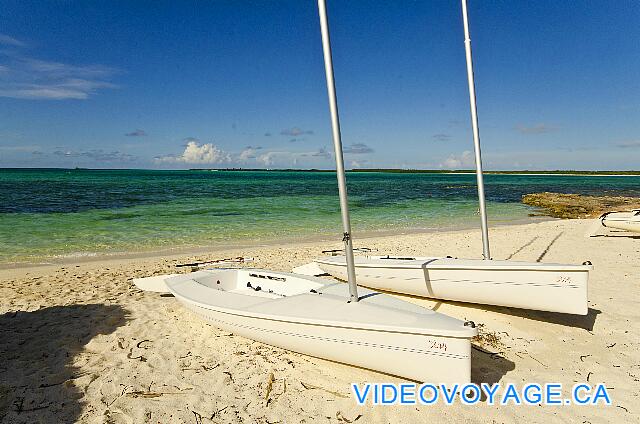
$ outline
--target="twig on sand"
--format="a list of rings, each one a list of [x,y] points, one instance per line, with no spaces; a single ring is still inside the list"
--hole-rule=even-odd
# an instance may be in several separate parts
[[[29,408],[24,408],[23,405],[24,398],[22,398],[22,402],[18,403],[20,404],[16,406],[16,412],[18,413],[27,412],[31,412],[45,409],[50,407],[53,403],[54,402],[51,402],[45,405],[40,405],[35,407]]]
[[[68,377],[63,380],[54,382],[52,383],[43,383],[38,386],[41,388],[47,388],[64,384],[68,381],[75,380],[81,377],[89,374],[89,372],[82,372]]]
[[[142,362],[146,362],[147,360],[145,357],[141,356],[136,357],[132,357],[132,352],[133,348],[130,348],[130,352],[127,354],[127,358],[129,359],[136,360],[136,359],[141,361]]]
[[[350,420],[343,416],[341,412],[342,411],[337,411],[336,416],[336,417],[338,420],[339,421],[347,423],[352,423],[360,419],[363,415],[361,414],[357,415],[354,419]]]
[[[138,391],[135,391],[126,393],[127,398],[128,397],[135,398],[155,398],[160,397],[164,395],[182,395],[187,393],[175,392],[156,392]]]
[[[191,412],[194,414],[195,418],[195,420],[196,424],[202,424],[202,418],[201,414],[197,413],[197,412],[192,410]]]
[[[120,395],[116,396],[111,402],[107,402],[103,399],[101,399],[101,402],[108,408],[124,395],[125,392],[129,386],[125,384]],[[100,393],[104,399],[105,396],[101,389],[100,388]]]
[[[300,382],[303,387],[308,390],[312,389],[316,389],[324,391],[330,394],[332,394],[338,397],[345,398],[349,398],[349,396],[343,394],[338,392],[333,391],[317,386],[302,382]]]
[[[586,355],[581,355],[580,357],[580,361],[583,362],[584,362],[584,358],[585,359],[588,357],[593,356],[590,354]]]
[[[139,391],[136,391],[127,393],[126,394],[127,397],[136,398],[156,398],[161,396],[166,393],[148,392]]]
[[[153,343],[149,340],[143,340],[139,342],[136,345],[137,348],[141,348],[146,349],[149,347],[141,347],[142,344],[146,342]]]
[[[471,345],[472,349],[473,349],[485,354],[489,355],[492,359],[495,359],[496,357],[500,358],[504,357],[504,351],[496,352],[491,352],[473,344]],[[514,353],[519,356],[517,352]]]
[[[272,390],[274,380],[274,374],[271,372],[268,377],[266,391],[264,399],[267,400],[268,400]]]
[[[548,368],[548,366],[527,352],[527,355],[534,360],[546,368]]]
[[[228,405],[214,412],[213,413],[209,419],[212,420],[213,420],[214,417],[224,411],[228,408],[230,407]]]
[[[518,357],[523,358],[519,353],[521,353],[527,355],[527,356],[546,368],[548,368],[548,366],[527,352],[525,351],[521,351],[523,352],[514,352]],[[589,354],[588,356],[590,356]]]
[[[208,367],[204,365],[202,365],[202,368],[206,371],[210,371],[214,369],[215,369],[220,366],[220,363],[216,364],[216,365],[212,367]]]

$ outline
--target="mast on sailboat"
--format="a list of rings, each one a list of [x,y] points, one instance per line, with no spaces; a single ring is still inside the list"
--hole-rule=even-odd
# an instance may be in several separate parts
[[[350,220],[344,164],[339,120],[331,51],[328,21],[325,0],[318,0],[318,5],[322,38],[326,79],[332,127],[332,133],[334,145],[340,201],[343,230],[343,240],[347,265],[350,301],[354,302],[358,301],[356,277],[354,262]]]
[[[483,258],[487,260],[491,259],[488,234],[488,228],[486,208],[483,175],[478,123],[476,103],[476,99],[474,78],[470,37],[468,21],[467,4],[466,0],[462,0],[462,7],[464,28],[467,71],[469,91],[471,117],[474,143],[476,169],[477,185],[481,223],[483,247]]]

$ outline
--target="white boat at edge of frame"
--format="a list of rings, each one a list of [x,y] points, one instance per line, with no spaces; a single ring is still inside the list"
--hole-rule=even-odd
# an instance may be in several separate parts
[[[604,227],[634,232],[640,232],[640,209],[636,209],[626,212],[609,212],[600,216],[599,220]]]
[[[348,302],[349,293],[347,285],[313,277],[255,269],[213,269],[167,278],[165,282],[167,289],[188,309],[219,328],[250,339],[300,353],[333,361],[357,366],[421,382],[443,383],[469,383],[471,375],[471,338],[478,334],[474,325],[384,294],[361,288],[358,302]]]
[[[583,315],[588,313],[587,297],[589,272],[594,268],[591,264],[575,265],[552,264],[501,260],[461,259],[446,257],[357,256],[354,259],[357,279],[359,284],[375,289],[437,299]],[[343,255],[321,257],[315,260],[319,268],[336,278],[345,280],[347,276],[346,260]]]

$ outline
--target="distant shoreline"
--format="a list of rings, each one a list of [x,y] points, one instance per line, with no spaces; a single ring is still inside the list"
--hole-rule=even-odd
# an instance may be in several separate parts
[[[139,171],[160,172],[164,171],[171,172],[181,171],[185,172],[202,171],[245,172],[336,172],[332,169],[291,169],[287,168],[277,169],[245,168],[202,168],[180,169],[157,169],[135,168],[40,168],[32,168],[16,167],[14,168],[0,168],[0,171],[8,170],[12,171],[45,170],[93,171]],[[600,171],[578,170],[553,170],[539,171],[520,170],[516,171],[498,170],[489,170],[482,172],[486,175],[521,175],[544,176],[548,175],[565,176],[614,176],[618,177],[629,176],[640,176],[640,170],[620,171]],[[475,174],[475,170],[442,170],[414,169],[373,168],[369,169],[353,169],[345,171],[348,173],[390,173],[413,174],[450,174],[471,175]]]

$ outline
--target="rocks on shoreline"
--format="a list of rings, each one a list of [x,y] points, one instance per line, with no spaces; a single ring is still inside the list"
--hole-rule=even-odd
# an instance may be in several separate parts
[[[640,198],[635,197],[615,196],[585,196],[577,194],[568,194],[560,193],[544,192],[540,193],[525,194],[522,198],[522,203],[532,206],[542,208],[547,215],[558,218],[563,218],[567,219],[574,218],[595,218],[606,212],[613,211],[622,211],[640,208]]]

